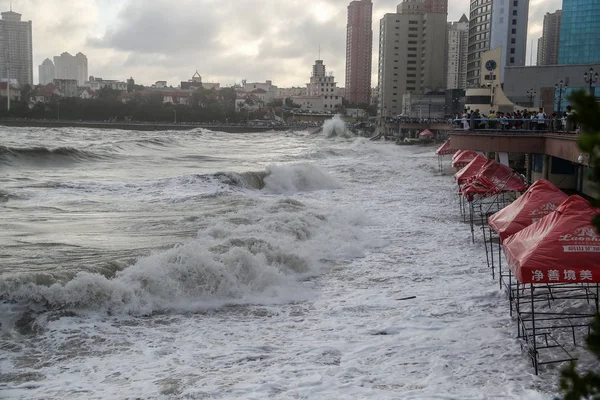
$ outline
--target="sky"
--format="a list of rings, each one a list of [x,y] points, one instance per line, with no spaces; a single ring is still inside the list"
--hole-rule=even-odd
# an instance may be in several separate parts
[[[132,77],[139,83],[147,85],[165,79],[169,85],[177,86],[182,80],[188,80],[197,69],[205,82],[219,82],[223,86],[229,86],[244,79],[250,82],[263,82],[270,79],[279,87],[303,86],[308,82],[314,61],[318,58],[320,45],[321,57],[329,70],[334,73],[339,86],[344,86],[346,21],[348,0],[74,0],[13,0],[13,10],[23,14],[23,20],[33,20],[34,81],[37,82],[38,66],[43,60],[65,52],[73,53],[82,52],[88,57],[89,74],[97,77],[122,80]],[[527,48],[528,58],[533,43],[533,60],[535,64],[537,38],[541,35],[543,15],[561,8],[562,0],[530,0],[528,43]],[[373,29],[374,37],[372,86],[376,85],[379,21],[384,14],[394,12],[400,0],[373,0]],[[448,21],[457,21],[464,12],[468,16],[469,0],[449,0]],[[0,0],[3,10],[9,10],[9,0]]]

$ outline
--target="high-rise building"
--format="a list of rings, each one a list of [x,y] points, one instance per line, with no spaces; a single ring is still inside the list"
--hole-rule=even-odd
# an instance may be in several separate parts
[[[536,65],[539,66],[543,64],[541,64],[543,56],[543,54],[542,56],[543,50],[543,37],[539,37],[537,41],[537,52]]]
[[[554,65],[558,64],[559,44],[562,10],[558,10],[553,13],[545,13],[543,24],[543,33],[541,39],[538,43],[538,56],[537,65],[541,66],[548,65]]]
[[[32,28],[32,21],[21,21],[22,14],[11,11],[1,13],[0,28],[0,78],[4,79],[8,78],[15,79],[21,84],[33,84]]]
[[[370,100],[372,65],[372,43],[373,39],[372,24],[372,0],[355,0],[350,3],[348,7],[346,54],[346,73],[345,80],[346,98],[350,103],[359,104],[369,104]]]
[[[504,66],[524,66],[526,62],[527,29],[528,25],[529,0],[514,0],[510,1],[500,0],[492,0],[492,9],[491,39],[490,48],[494,49],[498,47],[502,47],[502,58]],[[501,74],[500,81],[503,82],[504,67],[500,69]]]
[[[77,62],[78,70],[77,80],[80,87],[84,86],[85,82],[89,77],[88,72],[88,60],[86,56],[82,53],[78,52],[75,57]]]
[[[502,46],[502,59],[504,66],[520,66],[525,65],[529,0],[471,0],[470,13],[469,38],[467,68],[467,86],[476,87],[480,85],[480,76],[482,63],[481,54],[488,50]],[[505,69],[501,68],[502,74]]]
[[[459,21],[453,22],[448,22],[447,60],[446,65],[446,87],[449,89],[466,89],[466,84],[467,62],[469,30],[469,19],[463,14]]]
[[[445,76],[444,72],[447,37],[447,22],[445,13],[425,13],[424,4],[421,0],[404,0],[397,8],[397,12],[385,14],[380,23],[378,75],[379,98],[378,103],[378,112],[380,116],[386,117],[403,113],[402,96],[406,93],[421,94],[436,90],[445,88]]]
[[[595,63],[600,62],[600,51],[598,51],[598,41],[600,37],[600,2],[597,0],[563,0],[559,45],[559,64],[576,64]]]
[[[74,56],[67,52],[63,52],[60,56],[55,56],[54,59],[56,79],[78,80],[78,86],[84,86],[85,82],[88,78],[88,64],[87,57],[83,54],[81,52]]]
[[[447,14],[448,8],[448,0],[424,0],[424,11],[427,13],[443,13]]]
[[[52,83],[55,78],[55,66],[53,62],[47,57],[39,67],[39,84],[44,85],[48,85],[46,84]]]

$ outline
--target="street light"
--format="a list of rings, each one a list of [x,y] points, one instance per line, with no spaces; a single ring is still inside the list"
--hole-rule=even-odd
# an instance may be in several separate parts
[[[530,107],[533,107],[534,105],[534,99],[537,94],[535,90],[532,88],[526,92],[529,99]]]
[[[432,100],[433,99],[429,98],[428,103],[429,103],[428,112],[428,118],[430,121],[431,117],[431,108]]]
[[[592,96],[596,95],[595,94],[593,85],[597,82],[599,78],[599,74],[598,72],[594,72],[594,68],[590,68],[589,71],[585,72],[584,75],[584,81],[589,84],[589,94]]]
[[[563,82],[563,80],[562,79],[559,83],[555,84],[555,89],[558,90],[559,97],[558,98],[558,115],[560,118],[561,114],[561,109],[563,92],[567,89],[567,84]]]

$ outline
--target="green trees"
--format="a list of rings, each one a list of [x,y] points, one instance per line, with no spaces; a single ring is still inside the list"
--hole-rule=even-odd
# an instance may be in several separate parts
[[[579,144],[582,151],[590,155],[590,165],[593,169],[594,182],[600,182],[600,106],[593,97],[583,92],[576,92],[569,98],[576,112],[573,118],[581,128]],[[563,400],[572,400],[587,399],[600,400],[600,374],[595,371],[589,371],[580,375],[575,364],[572,363],[561,371],[560,386]],[[588,349],[600,360],[600,314],[596,314],[591,326],[591,332],[586,341]],[[600,214],[596,214],[593,223],[599,233],[600,231]],[[596,207],[600,207],[600,192],[593,203]]]
[[[122,101],[122,92],[106,87],[98,91],[93,99],[67,98],[55,96],[47,97],[45,102],[33,103],[35,93],[32,87],[22,87],[22,95],[20,100],[11,102],[11,109],[9,113],[6,107],[7,99],[0,97],[0,117],[39,119],[54,119],[84,121],[118,121],[161,122],[169,123],[174,121],[187,123],[221,121],[235,122],[241,118],[235,111],[235,100],[237,96],[234,89],[226,88],[219,90],[198,89],[188,97],[181,97],[182,104],[165,103],[164,93],[159,91],[153,92],[138,90],[139,84],[131,87],[137,89],[127,94],[126,101]]]

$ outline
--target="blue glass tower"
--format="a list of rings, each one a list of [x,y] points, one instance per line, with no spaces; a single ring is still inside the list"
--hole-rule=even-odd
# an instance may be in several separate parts
[[[576,64],[595,63],[600,62],[600,0],[563,0],[562,19],[561,23],[559,49],[559,64]]]

